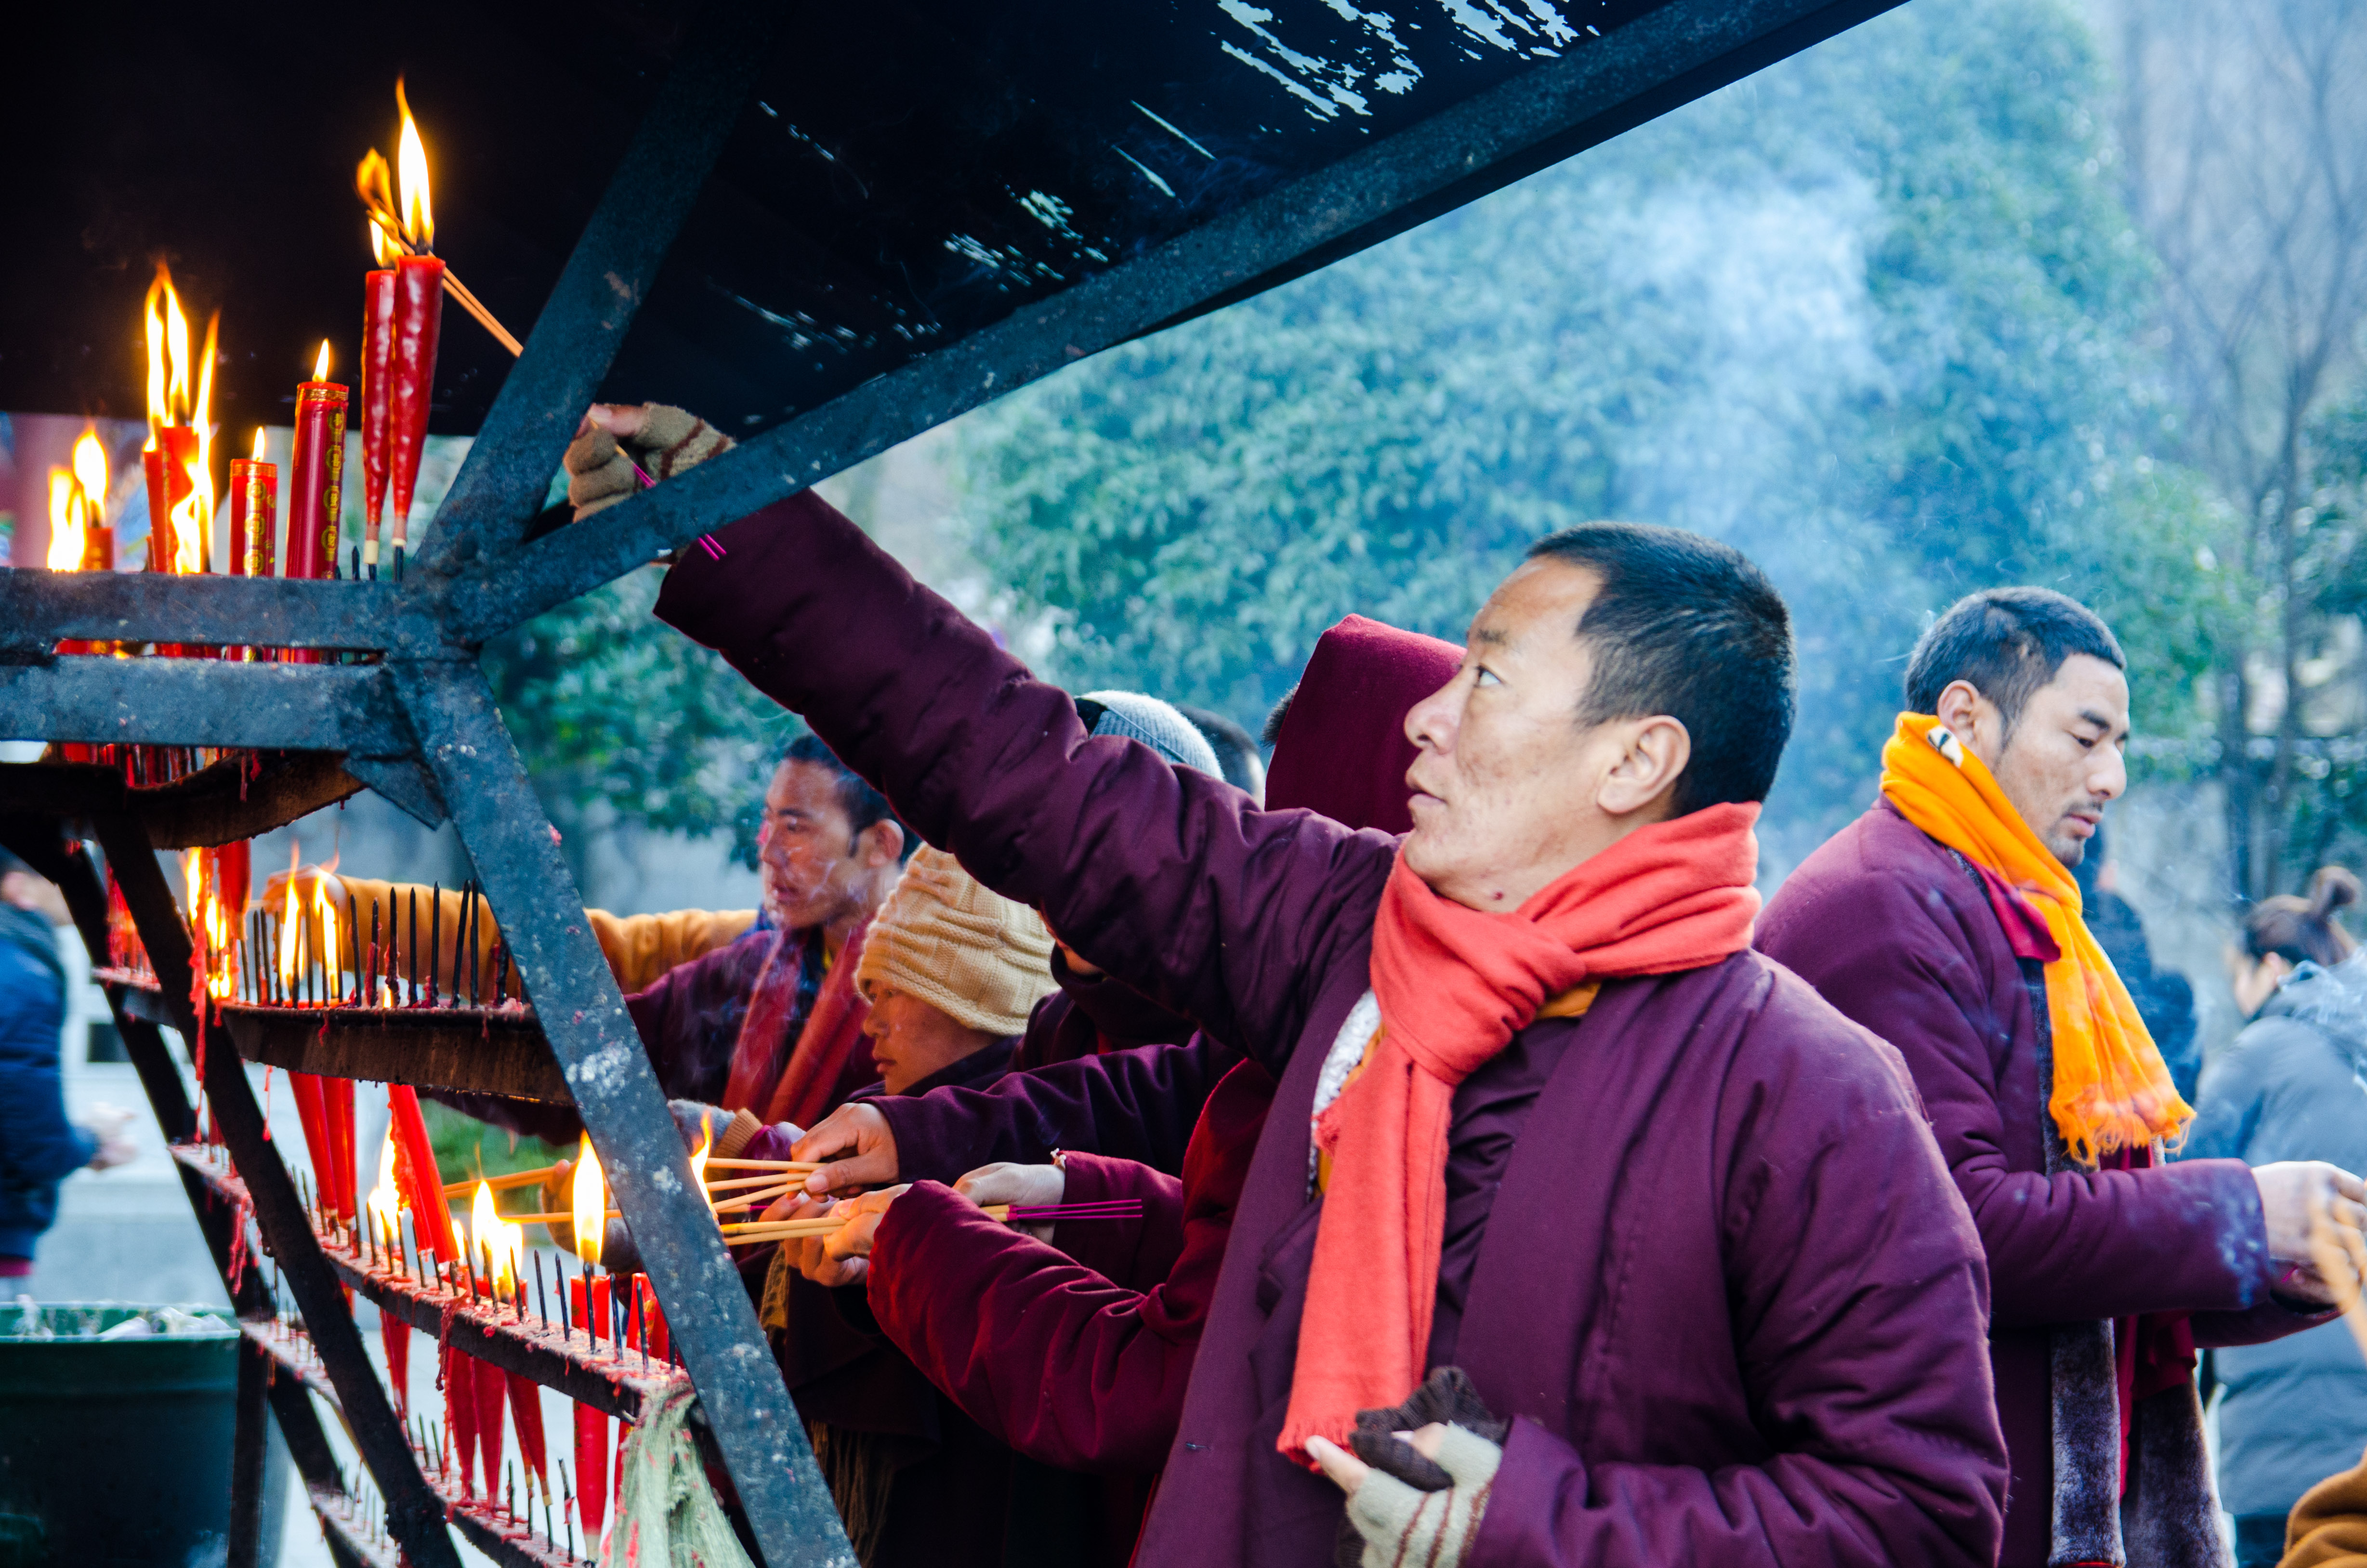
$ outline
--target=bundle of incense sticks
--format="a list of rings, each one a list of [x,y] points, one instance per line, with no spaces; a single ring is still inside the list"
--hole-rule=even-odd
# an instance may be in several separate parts
[[[807,1175],[821,1167],[824,1162],[760,1161],[715,1159],[708,1161],[708,1168],[755,1170],[777,1174],[764,1177],[708,1182],[708,1190],[752,1186],[787,1176]],[[561,1167],[554,1165],[483,1178],[493,1190],[502,1191],[541,1184]],[[445,1197],[464,1197],[473,1192],[478,1181],[474,1178],[445,1185]]]
[[[1039,1206],[988,1205],[981,1210],[991,1220],[1017,1225],[1044,1224],[1081,1221],[1140,1219],[1143,1208],[1139,1199],[1115,1199],[1085,1203]],[[734,1244],[823,1235],[839,1229],[855,1216],[843,1210],[832,1213],[772,1221],[754,1221],[724,1224],[721,1229]]]

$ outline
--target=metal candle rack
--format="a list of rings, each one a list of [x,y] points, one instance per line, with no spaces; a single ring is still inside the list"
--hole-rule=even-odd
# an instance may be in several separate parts
[[[510,1024],[545,1073],[542,1094],[572,1101],[632,1229],[752,1537],[768,1568],[838,1568],[853,1560],[836,1513],[601,950],[478,661],[486,640],[1070,361],[1307,271],[1572,153],[1886,9],[1894,0],[1678,0],[1637,6],[1570,47],[1523,52],[1517,69],[1397,123],[1349,123],[1301,173],[1227,198],[1222,178],[1181,203],[1175,226],[1100,264],[1036,280],[1005,314],[920,342],[903,361],[794,414],[719,458],[569,527],[537,522],[581,411],[595,399],[793,11],[751,0],[718,0],[682,33],[672,69],[546,302],[403,582],[0,570],[0,733],[90,745],[211,748],[243,754],[159,787],[137,787],[105,765],[0,764],[0,841],[61,884],[96,964],[108,953],[108,892],[85,841],[102,848],[158,984],[110,973],[104,983],[131,1061],[169,1142],[192,1144],[197,1117],[158,1020],[197,1041],[191,942],[153,852],[248,839],[367,787],[431,827],[452,820],[511,949],[504,969],[535,1006],[427,1007],[404,976],[398,1006],[314,1007],[254,975],[208,1019],[239,1045],[198,1053],[211,1131],[239,1173],[236,1199],[202,1161],[183,1157],[178,1173],[241,1318],[302,1324],[302,1368],[276,1379],[277,1331],[251,1335],[241,1367],[229,1562],[255,1562],[266,1402],[341,1562],[458,1568],[447,1523],[508,1562],[551,1562],[442,1491],[364,1352],[344,1287],[409,1316],[428,1299],[324,1243],[266,1129],[241,1054],[333,1074],[419,1082],[471,1074],[453,1025],[479,1025],[482,1044]],[[67,641],[337,651],[338,663],[58,656]],[[337,1467],[309,1389],[332,1398],[369,1475],[384,1538]],[[593,1371],[561,1346],[498,1324],[487,1345],[565,1384]],[[244,1257],[249,1214],[275,1266],[276,1288]]]

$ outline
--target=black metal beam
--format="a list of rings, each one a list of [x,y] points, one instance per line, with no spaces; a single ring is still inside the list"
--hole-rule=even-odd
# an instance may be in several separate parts
[[[262,1510],[267,1445],[266,1393],[270,1379],[269,1360],[249,1341],[243,1337],[238,1347],[233,1437],[230,1494],[231,1514],[227,1534],[226,1568],[255,1568],[260,1560],[264,1527]]]
[[[299,1195],[266,1131],[240,1056],[225,1043],[203,1052],[202,1081],[214,1124],[246,1185],[253,1212],[336,1388],[338,1402],[358,1451],[387,1498],[390,1528],[413,1561],[428,1568],[459,1568],[458,1555],[444,1525],[442,1505],[422,1476],[343,1298],[339,1281],[314,1240]],[[107,816],[93,824],[154,971],[164,983],[163,998],[196,1054],[198,1022],[185,983],[176,990],[173,982],[193,972],[188,934],[142,830],[128,818]]]
[[[1073,361],[1283,278],[1300,257],[1335,258],[1397,232],[1391,214],[1427,203],[1441,211],[1585,148],[1897,2],[1893,0],[1704,0],[1666,6],[1376,144],[845,393],[675,479],[539,539],[507,559],[465,563],[447,590],[446,622],[455,642],[474,643],[580,595],[719,526],[800,490]]]
[[[585,408],[599,386],[749,97],[787,7],[759,0],[715,0],[699,17],[538,317],[516,365],[509,372],[420,553],[419,566],[436,572],[481,556],[504,555],[522,539]]]
[[[736,1270],[689,1168],[688,1156],[615,980],[581,912],[582,898],[480,671],[457,665],[402,663],[388,665],[454,812],[455,820],[603,1166],[666,1312],[675,1348],[699,1391],[701,1404],[769,1568],[846,1568],[854,1562],[840,1519]]]
[[[130,643],[172,642],[213,646],[384,649],[426,657],[447,651],[431,603],[391,583],[116,572],[64,573],[0,566],[0,651],[44,653],[64,639]]]
[[[244,1059],[294,1072],[436,1089],[520,1098],[562,1106],[571,1103],[567,1086],[535,1017],[477,1008],[280,1008],[231,1003],[222,1007],[223,1027]]]
[[[313,666],[210,659],[71,656],[48,665],[0,667],[0,733],[74,742],[331,751],[398,758],[417,752],[380,665]]]
[[[216,846],[255,837],[358,792],[367,783],[343,767],[336,754],[277,753],[220,760],[170,783],[134,789],[125,783],[120,766],[56,762],[0,763],[0,812],[74,819],[98,812],[137,815],[155,848],[167,850]]]

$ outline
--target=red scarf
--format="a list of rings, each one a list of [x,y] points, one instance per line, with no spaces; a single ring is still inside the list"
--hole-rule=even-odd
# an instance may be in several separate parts
[[[1397,1405],[1424,1375],[1445,1219],[1445,1167],[1454,1088],[1507,1045],[1549,1001],[1591,980],[1674,972],[1712,964],[1748,947],[1761,900],[1754,888],[1758,804],[1722,804],[1637,830],[1568,872],[1511,914],[1480,913],[1440,897],[1406,867],[1401,848],[1377,911],[1370,972],[1383,1023],[1363,1069],[1319,1119],[1316,1138],[1333,1158],[1319,1222],[1280,1451],[1305,1462],[1305,1439],[1318,1433],[1344,1447],[1358,1410]]]
[[[822,978],[805,1019],[795,1017],[808,951],[820,952],[801,930],[777,934],[750,995],[730,1062],[721,1106],[726,1110],[750,1109],[770,1122],[787,1120],[806,1129],[845,1096],[836,1091],[862,1039],[861,1023],[868,1008],[852,983],[870,922],[867,918],[852,931]]]

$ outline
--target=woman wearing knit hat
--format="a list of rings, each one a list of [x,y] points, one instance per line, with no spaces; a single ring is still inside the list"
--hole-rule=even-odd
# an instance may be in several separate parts
[[[1049,966],[1052,943],[1036,912],[984,889],[946,852],[924,846],[916,852],[877,916],[862,950],[855,983],[872,1008],[863,1025],[887,1095],[923,1092],[957,1064],[993,1050],[1006,1060],[1035,1004],[1056,988]]]

